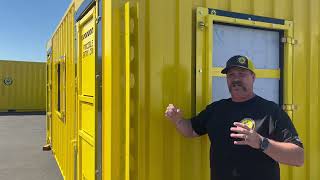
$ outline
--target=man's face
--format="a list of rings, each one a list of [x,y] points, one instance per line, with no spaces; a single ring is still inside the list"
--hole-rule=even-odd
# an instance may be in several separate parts
[[[253,85],[255,78],[255,74],[253,73],[249,70],[242,68],[236,67],[234,67],[227,71],[227,82],[229,90],[233,98],[245,98],[251,96],[253,92]]]

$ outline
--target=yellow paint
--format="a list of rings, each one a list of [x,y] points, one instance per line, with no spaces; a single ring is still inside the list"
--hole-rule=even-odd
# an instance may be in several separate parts
[[[111,88],[113,83],[114,78],[112,68],[116,63],[112,63],[113,55],[112,43],[116,38],[111,35],[115,33],[112,27],[112,13],[113,15],[112,1],[102,1],[102,6],[105,8],[102,8],[103,23],[102,30],[102,46],[106,48],[102,52],[103,65],[102,63],[103,75],[103,85],[102,90],[103,88],[102,104],[104,105],[102,111],[102,116],[104,121],[102,134],[103,138],[102,150],[103,152],[103,163],[102,167],[103,177],[104,180],[109,180],[113,179],[113,177],[117,175],[113,170],[115,164],[113,160],[118,155],[118,151],[115,151],[110,148],[113,146],[115,146],[116,142],[113,142],[114,136],[118,130],[114,128],[114,129],[111,128],[114,123],[110,120],[113,119],[114,113],[112,110],[114,100],[113,95],[115,91]],[[120,167],[117,163],[117,167],[120,168]]]
[[[126,101],[125,99],[126,107],[126,127],[125,146],[126,150],[125,157],[125,180],[130,180],[130,134],[131,130],[130,123],[130,88],[131,90],[130,83],[130,77],[131,73],[130,68],[130,60],[131,56],[130,51],[130,24],[130,5],[128,1],[125,5],[125,12],[126,10],[125,17],[125,30],[126,50],[125,49],[126,57],[126,71],[125,76],[126,82],[125,86],[126,92]]]
[[[63,177],[68,180],[74,180],[74,170],[76,169],[74,165],[74,151],[76,147],[76,140],[77,138],[75,128],[76,128],[75,117],[75,73],[74,50],[74,21],[73,16],[75,11],[73,2],[69,7],[61,21],[56,29],[49,42],[47,48],[51,48],[52,52],[48,66],[51,72],[51,79],[49,76],[49,82],[51,82],[51,112],[51,131],[50,133],[52,150]],[[60,90],[60,103],[58,103],[58,90]],[[60,76],[57,71],[58,65],[60,65]],[[58,88],[58,77],[60,77],[60,85]],[[58,104],[60,104],[60,110],[58,110]]]
[[[85,0],[73,0],[73,2],[76,10],[77,9],[78,9],[83,2]]]
[[[47,144],[51,144],[51,140],[52,138],[51,134],[52,130],[52,51],[51,53],[52,44],[51,40],[50,40],[47,45],[47,55],[46,72],[47,72],[46,76],[47,80],[46,87],[46,125],[46,142]]]
[[[0,60],[0,99],[1,97],[0,106],[0,112],[7,112],[11,110],[19,112],[34,111],[45,111],[46,105],[46,82],[46,64],[43,62],[12,61],[4,60]]]
[[[77,57],[78,61],[77,68],[78,72],[77,76],[78,88],[77,110],[78,128],[78,144],[79,142],[78,151],[78,174],[79,180],[95,180],[95,151],[96,147],[95,143],[96,135],[96,114],[97,114],[95,97],[96,99],[96,73],[95,69],[96,59],[96,27],[95,23],[96,17],[96,10],[97,9],[93,8],[76,24],[77,28],[78,40],[78,52]]]

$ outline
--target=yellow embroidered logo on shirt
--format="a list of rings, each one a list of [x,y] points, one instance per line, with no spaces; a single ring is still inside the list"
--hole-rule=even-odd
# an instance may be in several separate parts
[[[253,119],[249,118],[245,118],[241,120],[240,123],[242,123],[246,125],[251,129],[254,130],[255,128],[255,121]]]

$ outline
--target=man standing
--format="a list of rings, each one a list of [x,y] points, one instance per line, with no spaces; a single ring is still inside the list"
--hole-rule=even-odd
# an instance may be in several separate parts
[[[251,60],[244,56],[237,55],[230,58],[227,62],[226,67],[220,72],[227,75],[227,82],[231,98],[214,102],[196,116],[188,120],[184,119],[181,110],[170,104],[167,108],[165,115],[170,121],[174,123],[178,131],[183,135],[187,137],[196,137],[208,134],[211,143],[210,154],[211,180],[280,180],[280,174],[279,163],[296,166],[302,166],[304,162],[304,152],[302,143],[292,122],[288,115],[275,103],[267,100],[254,94],[253,89],[253,85],[255,78],[254,66]]]

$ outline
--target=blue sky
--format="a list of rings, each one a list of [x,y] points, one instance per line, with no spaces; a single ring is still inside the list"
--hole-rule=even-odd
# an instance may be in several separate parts
[[[35,61],[46,61],[46,43],[51,36],[63,15],[69,6],[71,0],[33,0],[29,1],[23,0],[1,0],[0,11],[0,60],[12,60]]]

